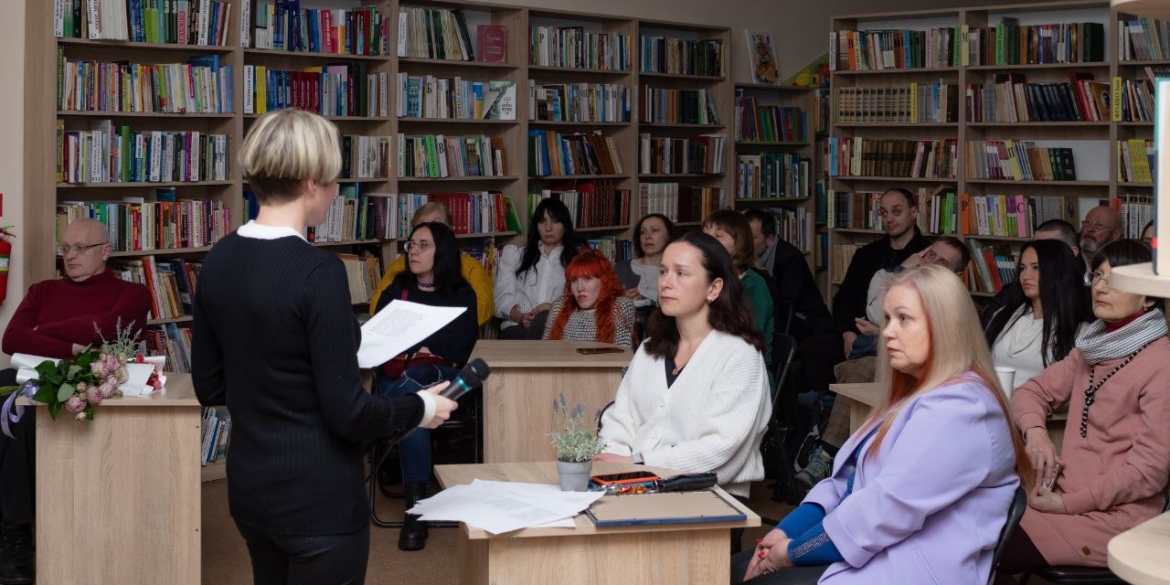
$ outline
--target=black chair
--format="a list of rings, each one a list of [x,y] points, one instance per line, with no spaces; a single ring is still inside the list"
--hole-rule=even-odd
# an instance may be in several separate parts
[[[1027,491],[1022,487],[1017,487],[1008,511],[1008,515],[993,552],[991,578],[993,582],[999,561],[1006,546],[1011,540],[1028,505],[1027,500]]]
[[[794,472],[793,462],[788,452],[786,436],[792,430],[780,417],[780,402],[781,390],[787,381],[790,368],[794,359],[797,346],[796,339],[785,333],[778,333],[774,336],[773,347],[774,360],[776,363],[775,376],[777,388],[772,401],[772,416],[769,422],[769,432],[762,447],[769,461],[765,460],[765,467],[776,469],[775,480],[771,485],[773,501],[793,503],[794,487],[792,479]]]
[[[794,313],[794,308],[793,304],[783,300],[774,299],[774,321],[776,333],[791,334],[791,329]]]

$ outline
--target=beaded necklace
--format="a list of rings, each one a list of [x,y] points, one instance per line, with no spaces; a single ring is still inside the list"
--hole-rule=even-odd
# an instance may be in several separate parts
[[[1105,382],[1112,377],[1128,364],[1143,350],[1154,341],[1150,341],[1145,344],[1129,355],[1117,366],[1094,385],[1095,373],[1095,367],[1090,366],[1090,376],[1089,385],[1086,389],[1084,394],[1085,398],[1085,405],[1082,415],[1080,425],[1080,435],[1083,439],[1087,437],[1087,428],[1089,407],[1095,402],[1095,395]]]

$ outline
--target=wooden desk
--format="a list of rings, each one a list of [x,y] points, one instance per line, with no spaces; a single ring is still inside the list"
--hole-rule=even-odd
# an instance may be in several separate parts
[[[54,422],[42,408],[37,409],[36,534],[38,554],[37,575],[40,585],[199,585],[201,581],[200,408],[188,374],[168,373],[165,393],[142,398],[132,397],[105,400],[95,411],[95,421],[76,422],[64,411]]]
[[[724,496],[748,517],[740,522],[650,525],[598,528],[582,513],[575,518],[576,528],[533,528],[495,536],[461,523],[459,540],[460,584],[465,585],[508,584],[611,585],[631,583],[666,583],[695,584],[726,583],[730,573],[729,532],[731,528],[760,526],[760,517],[721,490]],[[440,483],[444,487],[469,483],[474,479],[558,484],[555,462],[472,465],[441,465],[434,468]],[[665,476],[674,475],[674,471],[617,463],[594,463],[594,474],[615,473],[637,469],[649,469]]]
[[[1116,536],[1108,542],[1108,565],[1111,571],[1127,582],[1136,585],[1170,585],[1170,564],[1167,560],[1167,553],[1170,549],[1170,513],[1163,514]]]
[[[580,342],[482,340],[477,343],[472,357],[485,359],[492,371],[484,385],[483,406],[484,462],[496,463],[555,460],[555,454],[548,437],[554,426],[553,400],[563,393],[570,404],[582,403],[590,416],[614,400],[624,369],[633,357],[631,352],[590,355],[578,354],[576,350],[583,347],[607,347],[607,344]]]

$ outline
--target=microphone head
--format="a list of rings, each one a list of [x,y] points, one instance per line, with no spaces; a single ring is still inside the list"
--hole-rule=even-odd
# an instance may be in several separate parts
[[[460,372],[459,376],[468,388],[473,388],[482,385],[484,380],[490,375],[490,368],[482,358],[476,358],[467,363]]]

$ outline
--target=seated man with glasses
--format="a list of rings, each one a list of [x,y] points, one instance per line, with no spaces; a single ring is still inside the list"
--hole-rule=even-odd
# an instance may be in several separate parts
[[[1122,238],[1122,222],[1120,214],[1109,206],[1101,205],[1090,210],[1082,222],[1079,243],[1081,252],[1091,262],[1097,251],[1107,244]]]
[[[66,360],[91,345],[98,346],[104,339],[115,339],[118,321],[125,328],[132,323],[135,330],[145,328],[151,304],[150,292],[145,286],[122,280],[105,266],[111,252],[106,225],[89,218],[74,221],[62,231],[60,247],[65,277],[32,284],[14,313],[3,335],[2,347],[5,354],[23,353]],[[35,409],[25,409],[23,418],[10,426],[15,439],[0,434],[0,580],[4,585],[33,583],[34,575],[31,523],[34,517],[35,435]],[[15,385],[16,369],[0,370],[0,386]]]

